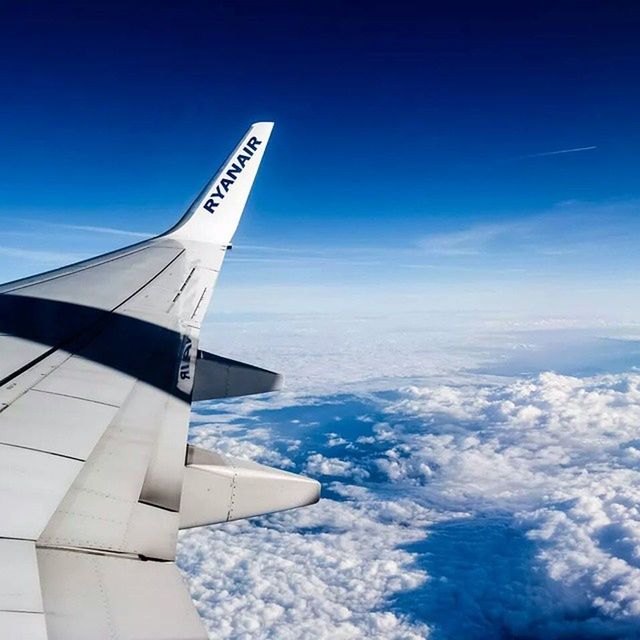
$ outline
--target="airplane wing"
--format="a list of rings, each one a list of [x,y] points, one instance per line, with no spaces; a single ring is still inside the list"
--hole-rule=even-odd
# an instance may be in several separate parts
[[[311,504],[320,498],[316,481],[186,445],[191,399],[199,400],[270,391],[280,387],[281,377],[270,371],[211,354],[199,349],[199,332],[220,268],[242,213],[272,129],[272,123],[256,123],[252,127],[175,227],[163,235],[103,256],[0,287],[0,638],[34,640],[140,639],[193,640],[208,637],[175,564],[177,530]]]

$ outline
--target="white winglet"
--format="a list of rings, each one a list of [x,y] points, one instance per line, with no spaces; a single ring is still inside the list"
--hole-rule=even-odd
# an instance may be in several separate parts
[[[238,145],[209,183],[194,201],[178,224],[165,235],[180,239],[196,240],[224,245],[230,243],[243,211],[273,127],[273,122],[259,122],[251,126]]]

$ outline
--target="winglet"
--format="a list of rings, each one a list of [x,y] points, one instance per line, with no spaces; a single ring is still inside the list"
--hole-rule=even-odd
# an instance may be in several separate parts
[[[194,201],[180,221],[166,235],[179,239],[197,240],[224,245],[229,244],[238,225],[273,127],[273,122],[260,122],[252,125],[220,169]]]

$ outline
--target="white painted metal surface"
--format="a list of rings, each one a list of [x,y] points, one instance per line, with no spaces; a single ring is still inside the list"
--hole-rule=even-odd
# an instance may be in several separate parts
[[[168,398],[164,392],[139,381],[133,391],[108,428],[50,521],[39,542],[43,546],[71,546],[152,555],[142,542],[139,526],[134,541],[129,538],[131,523],[152,452],[155,445],[158,426],[163,416]],[[161,536],[163,528],[158,528],[156,523],[149,522],[146,538],[154,548],[163,543],[166,551],[160,557],[174,558],[175,550],[175,535],[168,538]]]
[[[2,356],[0,367],[0,378],[17,370],[25,364],[42,355],[46,350],[46,346],[27,339],[18,337],[11,335],[4,334],[0,336],[0,352]]]
[[[106,310],[111,310],[120,304],[132,294],[144,286],[181,253],[182,247],[176,243],[173,247],[150,242],[133,251],[102,261],[92,260],[88,268],[81,263],[75,270],[64,268],[47,276],[37,279],[26,279],[3,287],[2,292],[44,300],[54,300]]]
[[[98,440],[117,412],[116,407],[68,396],[41,391],[31,390],[19,398],[3,411],[0,426],[0,443],[10,444],[85,460],[90,455]]]
[[[38,555],[43,591],[44,606],[47,617],[49,635],[48,640],[105,640],[111,638],[119,640],[206,640],[208,637],[191,601],[187,590],[175,564],[52,549],[38,549]]]
[[[274,372],[251,365],[198,350],[198,355],[196,363],[192,400],[197,401],[229,397],[243,396],[280,390],[283,385],[283,376]]]
[[[196,200],[179,226],[170,233],[170,237],[178,239],[201,240],[205,239],[209,242],[224,245],[229,244],[237,227],[260,163],[273,128],[273,123],[261,122],[252,126],[229,157],[218,174],[214,177]]]
[[[180,513],[180,528],[187,528],[235,520],[309,505],[319,501],[321,487],[317,481],[288,472],[189,446]]]
[[[72,393],[74,397],[119,407],[123,402],[136,382],[135,378],[125,372],[115,370],[111,367],[91,360],[80,355],[71,357],[55,370],[55,375],[48,375],[34,387],[35,390],[61,394],[67,394]],[[113,327],[115,333],[118,329],[117,325]]]
[[[0,523],[0,536],[36,540],[39,536],[58,507],[65,494],[82,467],[82,462],[58,456],[6,445],[0,445],[0,512],[2,516]]]
[[[0,299],[0,333],[11,333],[11,338],[4,337],[2,345],[10,357],[0,359],[0,381],[54,347],[76,336],[99,319],[104,312],[112,311],[164,269],[184,250],[177,243],[172,247],[156,246],[151,243],[147,247],[115,259],[107,260],[89,268],[80,268],[69,273],[64,270],[59,270],[65,275],[58,275],[54,272],[40,282],[29,279],[8,285],[0,289],[4,295]],[[25,349],[22,343],[24,339],[30,340],[34,346]],[[15,345],[9,344],[14,338],[20,341]]]
[[[44,613],[31,613],[4,611],[0,611],[0,638],[15,640],[51,640],[47,633],[45,615]]]
[[[0,582],[0,611],[31,613],[43,612],[43,607],[35,546],[35,542],[23,540],[0,539]],[[11,636],[0,634],[0,638],[7,638]]]

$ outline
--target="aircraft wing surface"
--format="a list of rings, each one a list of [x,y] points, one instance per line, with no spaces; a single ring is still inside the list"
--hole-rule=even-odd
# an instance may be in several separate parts
[[[173,229],[158,237],[100,257],[0,287],[0,583],[0,638],[35,640],[140,639],[198,639],[208,637],[174,563],[178,530],[305,505],[318,500],[319,484],[308,479],[186,445],[191,399],[199,400],[270,391],[281,387],[280,375],[199,350],[199,331],[220,269],[243,210],[272,129],[272,123],[256,123]]]

